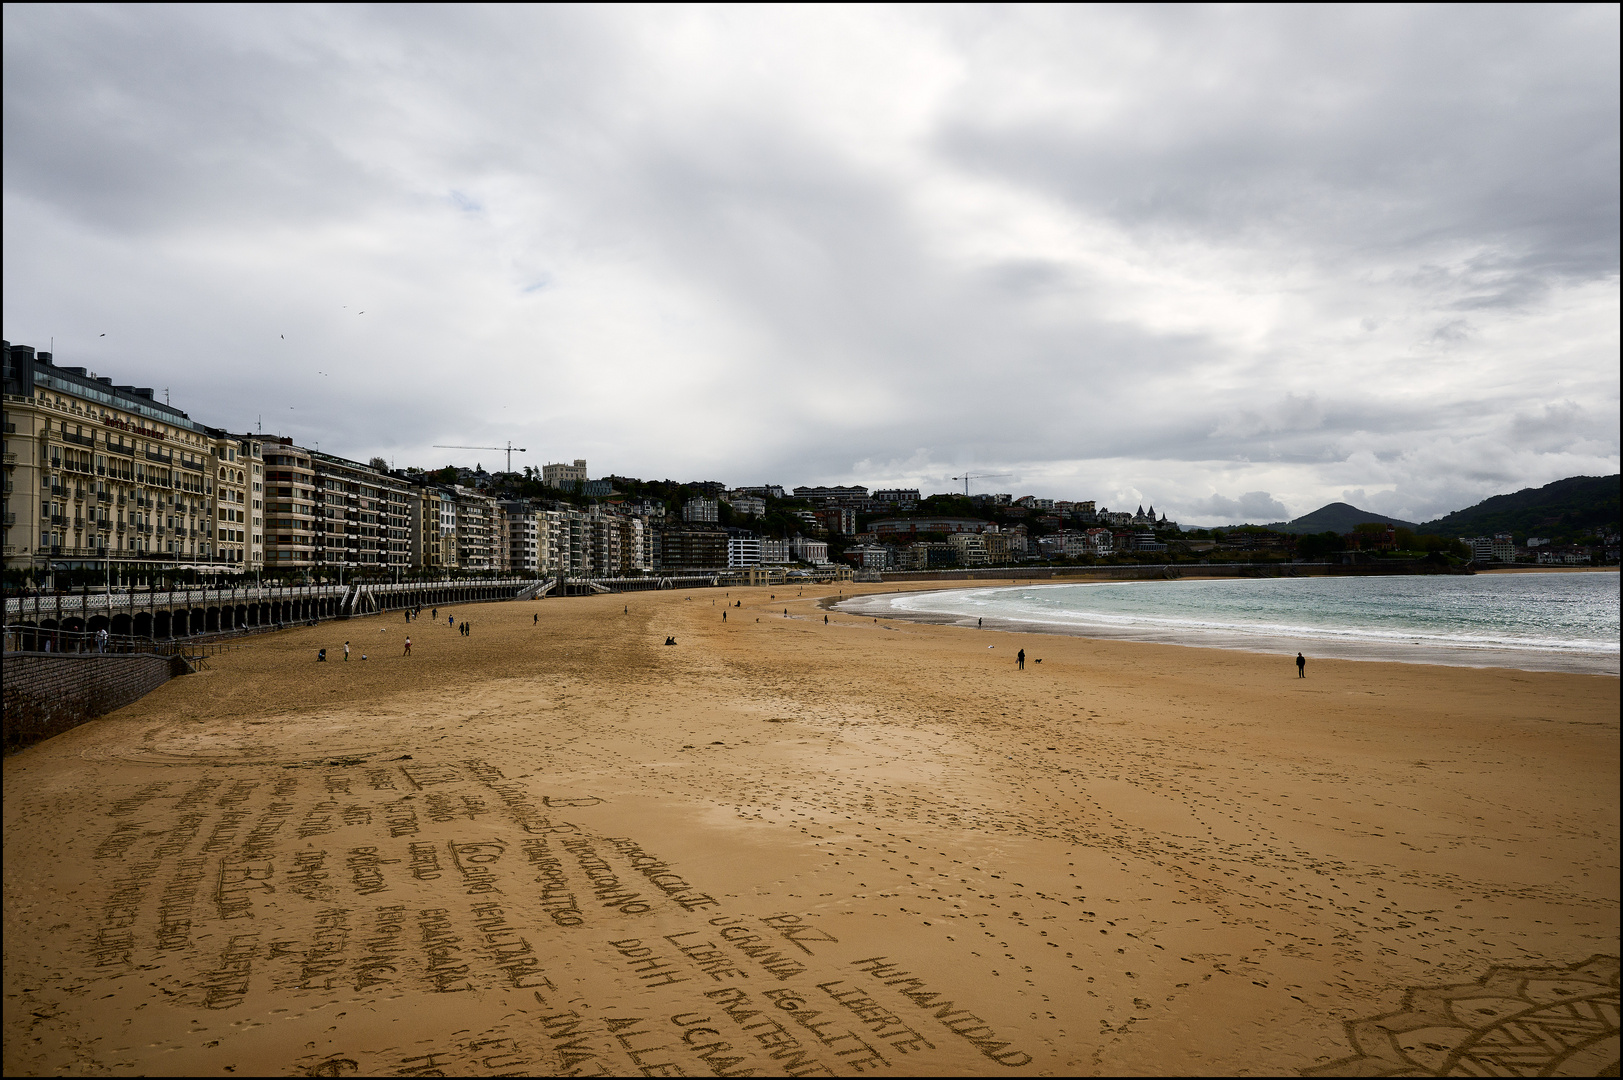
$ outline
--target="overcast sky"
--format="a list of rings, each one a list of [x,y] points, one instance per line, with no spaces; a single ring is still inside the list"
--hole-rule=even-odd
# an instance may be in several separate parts
[[[1496,493],[1619,468],[1619,8],[1007,8],[105,7],[8,4],[4,9],[4,335],[125,383],[155,386],[202,423],[285,434],[333,453],[425,466],[500,462],[496,452],[433,449],[433,444],[523,445],[514,464],[588,458],[591,475],[952,489],[965,470],[990,476],[970,489],[1146,505],[1186,522],[1275,521],[1335,500],[1422,521]]]

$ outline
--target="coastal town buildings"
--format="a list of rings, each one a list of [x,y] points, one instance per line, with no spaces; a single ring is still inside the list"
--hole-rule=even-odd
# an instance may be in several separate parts
[[[915,488],[870,489],[857,485],[727,487],[718,481],[663,484],[620,477],[589,480],[586,459],[550,464],[519,476],[473,468],[393,471],[381,459],[351,460],[284,437],[243,434],[200,424],[151,389],[121,385],[81,368],[58,366],[50,354],[6,345],[6,569],[34,582],[65,572],[78,585],[91,573],[120,584],[251,574],[304,583],[362,576],[513,574],[578,578],[839,564],[868,570],[1000,566],[1035,558],[1065,561],[1217,553],[1232,560],[1249,551],[1276,559],[1297,548],[1294,537],[1251,529],[1192,540],[1153,506],[1114,512],[1091,501],[1008,494],[930,495]],[[1476,561],[1575,563],[1591,559],[1589,550],[1502,535],[1461,539]],[[1345,558],[1389,555],[1399,546],[1396,531],[1359,527],[1337,551]],[[1615,530],[1597,551],[1615,559]]]
[[[80,367],[58,367],[50,353],[4,343],[5,445],[4,554],[6,569],[38,576],[63,571],[96,574],[113,582],[142,582],[178,572],[209,575],[240,574],[251,563],[251,541],[233,541],[222,550],[216,522],[221,454],[231,457],[236,446],[155,396],[153,389],[121,385]],[[248,492],[253,472],[233,464],[230,507],[237,513],[236,494]],[[242,511],[244,535],[251,533],[248,495],[243,494]]]

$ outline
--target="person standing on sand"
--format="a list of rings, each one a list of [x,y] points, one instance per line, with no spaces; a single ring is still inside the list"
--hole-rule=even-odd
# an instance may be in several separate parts
[[[1298,669],[1299,678],[1305,678],[1305,667],[1306,661],[1304,656],[1299,652],[1296,658],[1296,665]]]
[[[533,613],[533,620],[532,625],[538,625],[538,613]]]
[[[409,635],[405,639],[403,656],[411,656],[411,640]]]
[[[723,612],[723,622],[725,623],[727,620],[727,612],[725,609]]]
[[[1017,654],[1017,660],[1018,670],[1024,670],[1026,656],[1023,647]]]
[[[437,607],[431,608],[431,621],[437,621]]]
[[[344,644],[344,661],[348,662],[350,658],[350,644],[347,640]]]

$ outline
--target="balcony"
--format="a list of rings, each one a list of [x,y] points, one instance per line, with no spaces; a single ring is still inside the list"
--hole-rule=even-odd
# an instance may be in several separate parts
[[[135,455],[135,447],[129,444],[108,442],[105,449],[110,453],[114,453],[129,456]]]
[[[108,492],[102,491],[96,493],[96,498],[98,502],[108,502],[113,498]]]
[[[95,441],[93,436],[86,436],[75,434],[64,433],[61,437],[66,442],[91,447],[95,446]]]
[[[145,454],[146,459],[150,461],[166,464],[172,464],[174,455],[155,452],[148,450]]]

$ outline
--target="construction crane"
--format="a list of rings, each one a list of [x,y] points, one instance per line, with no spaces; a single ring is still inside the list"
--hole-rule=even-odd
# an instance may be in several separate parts
[[[507,458],[507,472],[512,473],[511,456],[513,452],[523,453],[528,452],[526,448],[514,447],[509,440],[505,447],[487,446],[454,446],[438,444],[434,444],[434,448],[468,449],[505,451]]]
[[[966,499],[969,495],[969,481],[976,479],[1001,478],[1014,475],[1012,474],[964,474],[966,475],[950,477],[955,481],[964,481],[964,492]]]

